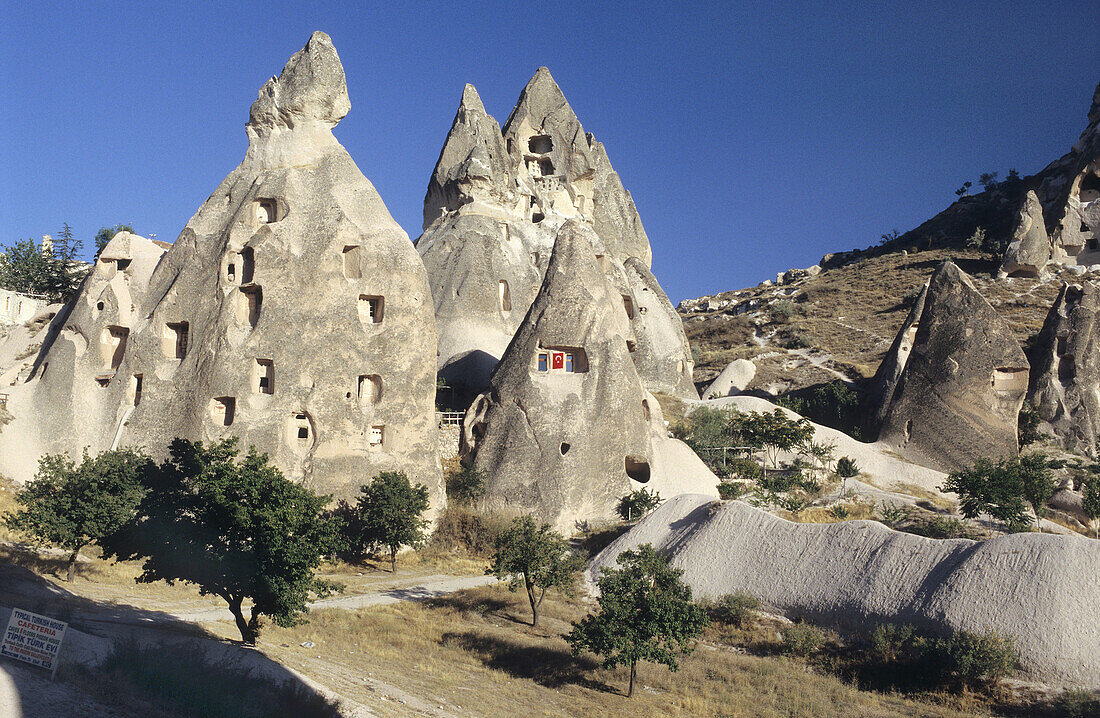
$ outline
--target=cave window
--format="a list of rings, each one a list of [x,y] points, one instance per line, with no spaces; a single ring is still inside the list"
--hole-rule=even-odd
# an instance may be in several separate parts
[[[499,303],[501,311],[511,311],[511,305],[509,283],[505,280],[499,280]]]
[[[628,456],[625,459],[625,471],[630,479],[640,483],[646,483],[650,480],[651,474],[649,463],[643,459],[638,459]]]
[[[295,415],[294,425],[295,425],[296,438],[300,440],[308,440],[310,437],[310,426],[308,416],[302,412]]]
[[[367,324],[374,324],[381,323],[383,318],[384,304],[384,298],[380,296],[363,295],[359,295],[358,302],[358,311],[360,322]]]
[[[1094,251],[1100,248],[1100,241],[1096,238],[1091,238],[1087,240],[1087,250]],[[1082,232],[1086,232],[1090,231],[1087,227],[1083,225]]]
[[[130,259],[118,259],[116,262],[117,270],[125,271],[130,265],[132,260]]]
[[[95,377],[95,381],[100,385],[98,386],[105,388],[109,386],[111,380],[114,376],[114,374],[102,374]]]
[[[627,295],[622,295],[623,304],[628,319],[631,320],[634,318],[634,309],[633,302],[631,297]]]
[[[562,442],[559,448],[560,454],[563,456],[567,454],[571,448],[571,444],[567,442]]]
[[[104,301],[99,301],[96,306],[96,307],[98,311],[102,311],[104,309],[105,305]],[[10,302],[10,298],[8,301]]]
[[[1026,392],[1028,384],[1028,369],[1022,368],[997,368],[992,372],[991,383],[994,391],[1002,392]]]
[[[549,368],[549,356],[547,352],[539,352],[538,354],[537,367],[538,372],[548,372]]]
[[[102,339],[102,351],[105,367],[116,371],[121,364],[126,349],[129,331],[127,327],[115,326],[107,326],[104,331]]]
[[[141,401],[143,388],[143,374],[133,374],[131,381],[131,391],[130,391],[132,403],[135,407],[139,405]]]
[[[642,400],[643,417],[646,422],[650,422],[651,415],[649,405],[647,400]]]
[[[240,291],[240,301],[238,314],[238,318],[241,324],[247,323],[250,327],[255,328],[258,322],[262,305],[262,288],[258,286],[243,287]]]
[[[274,367],[273,360],[267,359],[256,359],[253,371],[253,387],[254,393],[269,394],[274,394]]]
[[[247,284],[253,282],[255,270],[255,252],[253,247],[245,247],[241,252],[241,259],[242,263],[241,274],[241,279],[242,283]]]
[[[635,341],[628,339],[626,342],[626,346],[629,353],[634,353],[637,349],[637,345]]]
[[[275,199],[258,199],[256,202],[256,216],[259,223],[263,224],[274,223],[277,219],[277,204]]]
[[[210,413],[211,419],[216,425],[225,426],[231,426],[235,417],[235,397],[219,397],[212,400]]]
[[[343,271],[345,278],[352,279],[360,279],[362,275],[360,260],[361,256],[361,250],[359,246],[345,246],[343,249]]]
[[[545,217],[543,213],[539,211],[533,211],[531,217],[531,221],[536,224],[541,222]]]
[[[384,434],[384,427],[380,425],[370,427],[369,442],[369,446],[380,446],[383,444]]]
[[[228,281],[232,283],[236,281],[236,267],[235,263],[231,261],[227,265],[226,273]]]
[[[546,158],[538,160],[538,165],[541,176],[552,176],[554,173],[554,169],[551,159]]]
[[[376,404],[380,401],[382,390],[382,383],[379,375],[361,375],[358,377],[357,390],[357,396],[361,403],[366,404]]]
[[[167,334],[165,348],[168,357],[182,360],[186,356],[189,340],[189,326],[188,322],[171,322],[166,324]]]
[[[553,144],[552,139],[549,135],[535,135],[530,138],[528,142],[529,149],[532,153],[539,154],[545,154],[551,152]]]

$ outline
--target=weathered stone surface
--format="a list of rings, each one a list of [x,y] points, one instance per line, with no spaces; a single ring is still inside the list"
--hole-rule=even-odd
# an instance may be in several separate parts
[[[416,242],[429,274],[439,332],[438,373],[457,391],[452,403],[463,407],[488,385],[489,376],[536,296],[559,228],[572,218],[594,229],[591,242],[602,272],[621,290],[623,307],[631,317],[637,339],[637,367],[648,389],[694,397],[691,354],[680,322],[649,268],[652,253],[632,199],[613,170],[602,146],[586,133],[548,71],[541,67],[524,89],[503,130],[485,110],[473,86],[467,85],[456,117],[439,158],[425,198],[424,233]]]
[[[1069,450],[1096,456],[1097,436],[1100,431],[1100,326],[1100,290],[1093,281],[1079,285],[1065,284],[1051,308],[1030,354],[1032,369],[1030,387],[1030,399],[1041,417]]]
[[[890,348],[884,357],[867,391],[863,403],[863,426],[865,435],[873,439],[879,436],[886,415],[892,403],[895,391],[912,350],[928,293],[928,284],[925,283]]]
[[[755,376],[757,366],[749,359],[736,359],[728,364],[703,393],[703,397],[707,399],[720,398],[739,394],[747,388]]]
[[[929,283],[919,319],[911,316],[903,328],[887,361],[895,364],[882,370],[887,383],[881,395],[888,408],[874,408],[884,416],[879,438],[911,460],[947,472],[971,465],[977,458],[998,458],[1017,454],[1017,416],[1027,391],[1029,364],[1010,328],[975,288],[969,277],[950,261],[937,268]],[[901,355],[912,342],[907,358]]]
[[[103,450],[115,445],[144,445],[157,454],[175,437],[210,440],[232,435],[265,451],[285,474],[319,492],[350,496],[380,470],[401,470],[430,488],[434,511],[444,499],[437,449],[434,409],[436,344],[430,292],[419,256],[376,192],[330,131],[349,109],[343,68],[328,35],[316,32],[278,76],[265,84],[250,112],[246,157],[203,204],[159,263],[134,254],[136,238],[118,235],[107,249],[56,338],[40,357],[43,370],[28,385],[33,395],[14,412],[21,430],[0,434],[0,473],[15,452]],[[107,324],[127,333],[114,347],[100,328]],[[125,270],[115,250],[127,241],[132,260]],[[136,278],[146,276],[146,262],[157,266],[140,292]],[[116,287],[118,277],[129,275],[129,297]]]
[[[1011,240],[999,271],[1004,275],[1038,277],[1051,255],[1050,241],[1046,231],[1041,204],[1034,191],[1028,191],[1018,213],[1012,232]]]
[[[1026,677],[1056,685],[1100,688],[1100,576],[1094,568],[1100,561],[1100,542],[1079,537],[1044,534],[1013,534],[978,543],[964,539],[936,540],[894,531],[874,521],[852,521],[830,524],[795,524],[736,501],[718,502],[703,496],[682,495],[666,502],[605,549],[592,561],[585,576],[591,586],[602,567],[613,567],[619,553],[648,542],[668,558],[673,567],[685,570],[683,577],[698,598],[716,598],[742,590],[758,598],[768,609],[862,635],[881,622],[909,623],[931,633],[995,630],[1014,637]]]
[[[618,290],[608,280],[593,251],[594,231],[581,221],[567,222],[559,232],[540,292],[492,376],[489,392],[478,397],[468,410],[464,423],[463,454],[488,476],[486,502],[493,509],[531,513],[561,529],[572,530],[575,521],[609,519],[619,498],[634,488],[648,484],[656,472],[654,440],[668,441],[655,399],[644,390],[627,345],[635,339]],[[654,485],[673,487],[675,480],[663,478]],[[676,471],[676,466],[666,466],[663,471]]]

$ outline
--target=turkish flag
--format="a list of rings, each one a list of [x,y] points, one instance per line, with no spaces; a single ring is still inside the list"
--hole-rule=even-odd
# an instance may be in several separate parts
[[[552,352],[552,369],[562,369],[564,366],[564,353],[560,352]]]

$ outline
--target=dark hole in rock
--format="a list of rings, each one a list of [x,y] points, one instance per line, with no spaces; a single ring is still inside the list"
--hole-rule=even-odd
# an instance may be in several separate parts
[[[640,483],[647,483],[650,479],[650,467],[647,461],[627,456],[625,459],[625,469],[629,478]]]
[[[560,451],[561,455],[567,454],[571,447],[570,443],[562,442],[560,445]]]

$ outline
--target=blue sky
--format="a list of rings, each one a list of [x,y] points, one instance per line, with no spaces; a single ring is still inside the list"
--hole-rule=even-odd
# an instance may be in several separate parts
[[[1084,127],[1093,90],[1100,79],[1100,2],[637,3],[587,2],[316,3],[3,3],[0,19],[0,244],[57,231],[67,221],[87,247],[99,226],[130,221],[141,234],[173,241],[198,206],[245,155],[244,122],[258,89],[317,28],[330,33],[345,65],[353,109],[335,132],[410,236],[419,236],[424,191],[466,81],[476,85],[489,112],[503,123],[524,84],[540,65],[548,66],[587,130],[601,140],[638,207],[653,246],[655,272],[673,301],[757,283],[789,267],[811,265],[825,252],[868,246],[890,229],[908,230],[951,203],[954,188],[986,171],[1033,173],[1068,150]]]

